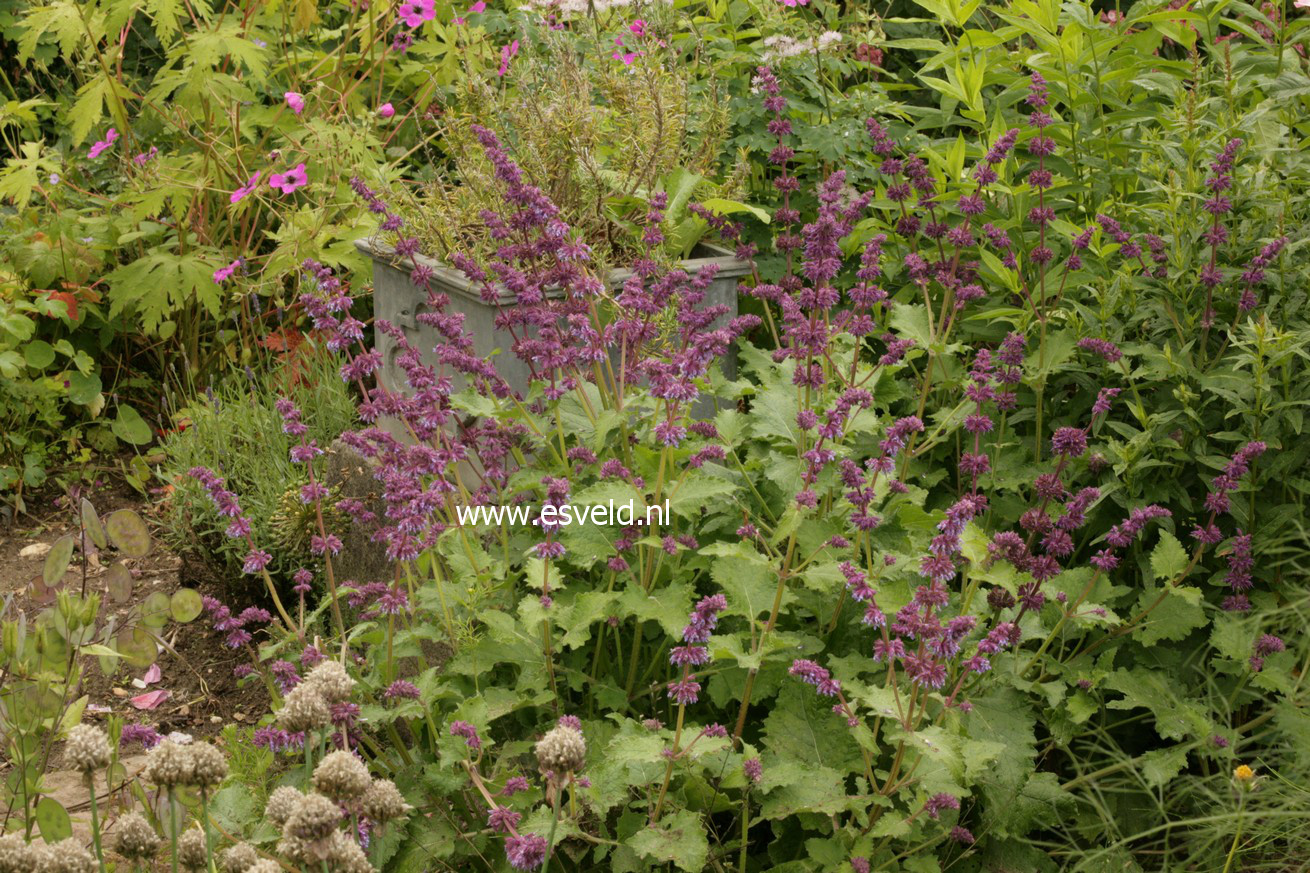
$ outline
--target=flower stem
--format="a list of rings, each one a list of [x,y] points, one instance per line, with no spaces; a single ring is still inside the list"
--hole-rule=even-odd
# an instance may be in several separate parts
[[[89,792],[92,836],[99,869],[103,873],[106,869],[102,850],[101,831],[98,812],[97,792],[94,782],[93,771],[87,773],[86,780]]]

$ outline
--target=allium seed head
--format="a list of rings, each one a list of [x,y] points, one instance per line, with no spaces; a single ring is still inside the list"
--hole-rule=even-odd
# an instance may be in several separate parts
[[[311,793],[302,797],[286,821],[284,827],[284,834],[304,841],[313,841],[325,838],[336,828],[342,817],[341,810],[335,802],[318,793]]]
[[[228,762],[222,752],[209,743],[198,743],[190,747],[193,770],[193,784],[203,789],[213,788],[221,784],[228,774]]]
[[[293,787],[287,786],[280,786],[273,791],[266,802],[265,816],[274,826],[279,828],[283,827],[303,798],[302,793]]]
[[[315,768],[313,774],[313,785],[315,790],[339,803],[362,796],[371,787],[371,780],[366,765],[348,751],[336,751],[325,756]]]
[[[220,865],[224,873],[245,873],[260,861],[254,848],[247,843],[241,842],[234,845],[224,851],[221,855]]]
[[[304,684],[314,687],[327,702],[334,703],[348,701],[356,683],[348,674],[345,669],[338,661],[324,661],[309,672]]]
[[[172,740],[164,740],[148,754],[142,774],[144,780],[166,789],[193,784],[193,760],[192,751],[189,746],[180,745]]]
[[[143,816],[133,811],[119,818],[114,828],[114,836],[113,849],[121,856],[134,864],[153,858],[160,848],[161,840],[153,828]]]
[[[362,811],[371,821],[381,824],[405,817],[412,808],[407,802],[391,780],[380,779],[374,781],[364,794],[362,802]]]
[[[327,726],[330,721],[330,713],[327,703],[317,684],[313,684],[307,679],[288,693],[284,699],[284,706],[277,714],[276,721],[279,727],[293,733],[317,730]],[[311,678],[318,668],[310,674]]]
[[[581,733],[571,727],[557,726],[547,733],[537,744],[535,750],[538,761],[542,769],[559,773],[574,772],[581,769],[585,760],[586,744]]]
[[[112,756],[107,736],[104,731],[97,727],[85,724],[78,724],[69,731],[65,751],[65,755],[75,769],[85,774],[107,766]]]
[[[179,865],[189,873],[206,870],[208,857],[205,833],[197,828],[189,828],[179,838],[177,844],[177,860]]]

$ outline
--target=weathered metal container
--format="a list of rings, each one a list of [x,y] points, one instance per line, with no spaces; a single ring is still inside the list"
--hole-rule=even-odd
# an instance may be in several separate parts
[[[529,368],[512,351],[512,336],[494,326],[498,307],[517,306],[511,291],[502,288],[499,304],[493,305],[483,300],[478,288],[457,270],[430,258],[418,254],[414,260],[432,270],[432,289],[448,294],[451,310],[464,314],[465,329],[472,335],[475,352],[484,357],[499,349],[492,364],[514,391],[525,394],[529,381]],[[423,354],[425,362],[436,363],[432,351],[439,340],[435,329],[420,324],[416,317],[426,308],[426,295],[410,282],[411,262],[398,260],[389,245],[373,240],[359,240],[356,247],[372,259],[374,271],[374,315],[401,328],[409,342]],[[724,324],[737,314],[737,286],[741,277],[749,273],[749,264],[735,258],[731,251],[701,242],[693,251],[692,257],[677,264],[690,274],[710,264],[720,268],[706,294],[704,306],[726,304],[729,312],[716,325]],[[395,364],[396,344],[390,337],[378,334],[376,341],[384,363],[380,376],[385,387],[394,390],[405,387],[403,374]],[[613,270],[606,278],[610,287],[618,287],[632,274],[626,270]],[[735,354],[728,354],[721,362],[725,377],[734,378],[736,374]]]

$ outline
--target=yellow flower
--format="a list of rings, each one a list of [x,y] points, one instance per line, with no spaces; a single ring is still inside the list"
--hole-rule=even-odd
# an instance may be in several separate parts
[[[1249,783],[1255,778],[1255,771],[1247,765],[1243,764],[1234,769],[1233,774],[1235,780],[1241,783]]]

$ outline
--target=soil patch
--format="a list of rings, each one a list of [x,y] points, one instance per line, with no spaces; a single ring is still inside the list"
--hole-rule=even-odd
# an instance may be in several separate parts
[[[212,630],[203,614],[189,624],[170,622],[159,631],[158,680],[145,685],[147,668],[131,668],[123,662],[112,676],[104,675],[95,657],[84,657],[81,686],[71,699],[87,695],[86,722],[102,721],[112,712],[130,723],[151,724],[162,733],[181,731],[199,739],[214,736],[229,722],[251,724],[269,709],[267,693],[257,682],[238,687],[232,669],[248,659],[245,651],[226,648],[222,635]],[[146,557],[124,560],[132,575],[131,597],[117,602],[107,592],[105,568],[92,559],[83,576],[81,555],[75,552],[72,569],[62,584],[102,594],[98,627],[114,619],[120,628],[153,592],[170,594],[184,587],[227,601],[233,594],[222,574],[195,557],[175,553],[156,535]],[[24,613],[29,622],[54,604],[52,594],[41,585],[42,566],[51,546],[65,534],[79,534],[72,506],[62,499],[45,501],[46,510],[34,509],[35,516],[19,516],[11,527],[0,529],[0,610],[6,620]],[[119,508],[136,510],[155,534],[156,506],[149,500],[120,481],[107,483],[86,494],[102,518]],[[140,708],[131,698],[156,690],[168,691],[167,698],[153,708]],[[240,580],[233,588],[245,588]]]

